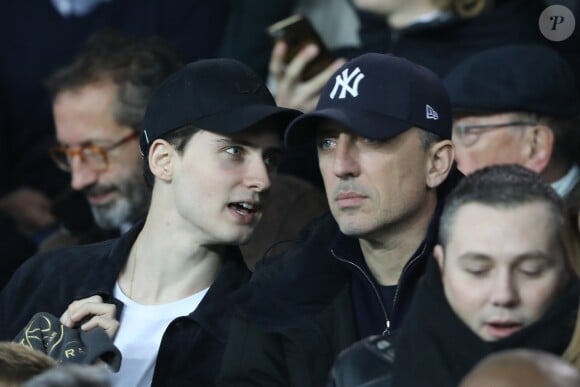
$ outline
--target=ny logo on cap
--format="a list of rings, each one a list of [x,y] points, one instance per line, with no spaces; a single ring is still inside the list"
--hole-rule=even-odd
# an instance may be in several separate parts
[[[341,88],[338,98],[342,99],[346,98],[347,91],[352,97],[358,96],[358,86],[360,82],[365,76],[358,67],[357,67],[353,72],[349,74],[349,70],[348,67],[335,77],[335,83],[333,88],[329,96],[332,99],[334,99],[339,87]]]
[[[426,107],[426,118],[429,119],[438,120],[439,118],[438,114],[431,106],[427,104]]]

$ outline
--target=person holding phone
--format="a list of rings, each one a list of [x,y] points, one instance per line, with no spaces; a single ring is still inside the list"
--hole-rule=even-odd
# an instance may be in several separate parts
[[[360,47],[340,47],[332,50],[336,58],[351,58],[366,52],[392,53],[427,67],[442,77],[463,59],[484,49],[512,43],[540,42],[541,38],[537,28],[537,18],[545,5],[541,0],[498,0],[493,3],[488,0],[448,0],[444,1],[424,0],[353,0],[359,19]],[[291,107],[306,112],[313,111],[324,85],[333,73],[345,61],[340,59],[329,65],[315,77],[305,80],[299,74],[318,56],[320,48],[312,44],[306,45],[288,64],[286,58],[289,48],[285,41],[277,41],[273,46],[269,68],[269,75],[277,103],[281,106]]]

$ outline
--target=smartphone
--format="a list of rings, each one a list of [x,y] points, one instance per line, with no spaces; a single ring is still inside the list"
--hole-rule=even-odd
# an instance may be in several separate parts
[[[301,80],[305,81],[313,77],[328,67],[335,59],[328,49],[311,23],[308,18],[300,14],[296,14],[275,23],[267,28],[268,34],[275,40],[282,40],[287,44],[288,48],[284,59],[285,63],[289,63],[307,44],[314,44],[318,47],[319,51],[318,55],[307,64],[301,74]]]

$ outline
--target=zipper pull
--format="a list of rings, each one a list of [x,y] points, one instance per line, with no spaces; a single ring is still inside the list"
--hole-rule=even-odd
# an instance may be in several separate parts
[[[386,326],[383,332],[382,333],[383,336],[387,337],[391,335],[390,324],[390,320],[387,320],[386,322]]]

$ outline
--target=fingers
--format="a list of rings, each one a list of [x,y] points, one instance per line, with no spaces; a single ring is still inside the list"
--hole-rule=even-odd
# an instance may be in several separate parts
[[[303,49],[299,51],[295,58],[288,64],[286,68],[285,73],[283,80],[287,82],[294,83],[300,82],[300,76],[307,64],[315,58],[318,54],[319,50],[317,46],[313,44],[307,44]]]
[[[81,326],[81,330],[87,331],[96,327],[100,327],[103,328],[109,337],[114,338],[119,326],[119,322],[113,318],[106,317],[100,316],[95,316]]]
[[[112,339],[118,328],[119,324],[115,317],[117,307],[113,304],[104,303],[101,297],[97,295],[72,302],[60,318],[61,323],[68,327],[72,328],[82,321],[87,320],[81,325],[81,329],[86,331],[99,326],[103,328]]]
[[[276,82],[279,82],[284,75],[286,65],[284,60],[286,53],[287,49],[287,45],[284,41],[279,41],[275,43],[273,48],[269,65],[269,72]]]
[[[330,78],[340,67],[346,63],[346,59],[342,58],[338,58],[334,62],[321,72],[312,78],[312,81],[315,82],[323,87]]]
[[[333,74],[347,61],[342,58],[336,60],[324,70],[320,73],[315,76],[309,81],[309,85],[305,92],[304,92],[306,96],[303,100],[301,110],[307,112],[314,111],[318,102],[321,92],[324,87],[330,79]]]
[[[329,79],[336,70],[345,63],[345,59],[338,59],[321,72],[312,78],[306,81],[301,81],[301,74],[308,63],[314,59],[318,54],[319,50],[317,46],[313,44],[306,45],[303,49],[299,51],[295,58],[286,65],[284,57],[288,48],[286,43],[280,41],[276,43],[273,49],[270,64],[270,74],[275,82],[275,98],[278,105],[285,107],[297,109],[306,112],[313,111],[318,101],[321,91]]]
[[[285,58],[288,47],[286,43],[282,41],[279,41],[275,43],[272,53],[269,68],[270,76],[273,77],[277,84],[282,84],[282,87],[290,87],[300,81],[300,75],[305,66],[318,54],[318,47],[313,44],[306,45],[303,49],[299,51],[297,55],[287,65]]]

